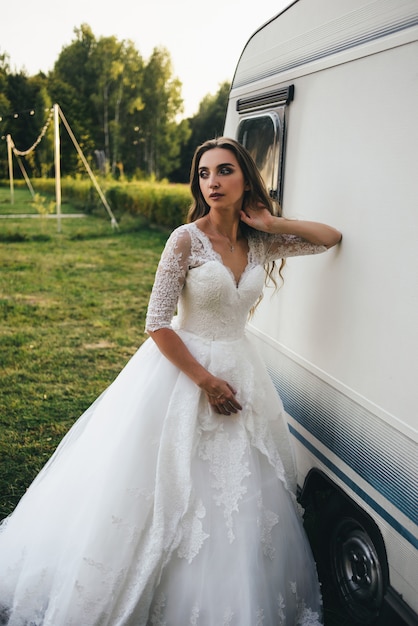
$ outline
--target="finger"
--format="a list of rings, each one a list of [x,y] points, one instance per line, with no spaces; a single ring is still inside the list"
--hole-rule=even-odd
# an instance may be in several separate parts
[[[212,405],[213,410],[214,409],[216,413],[224,415],[230,415],[231,411],[231,407],[224,397],[221,401],[219,401],[214,405]]]
[[[241,405],[234,399],[230,399],[232,400],[226,400],[222,405],[227,414],[235,413],[233,414],[235,414],[242,409]]]
[[[242,410],[242,406],[236,398],[235,396],[235,392],[234,391],[234,396],[230,396],[225,398],[225,400],[228,404],[229,402],[230,407],[234,409],[234,413],[235,412],[239,410]]]
[[[230,412],[237,412],[238,408],[236,405],[236,403],[233,398],[227,399],[229,398],[225,398],[220,404],[226,410]]]

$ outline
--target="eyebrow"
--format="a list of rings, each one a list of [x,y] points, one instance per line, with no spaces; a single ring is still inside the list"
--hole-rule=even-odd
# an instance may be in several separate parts
[[[219,168],[227,166],[234,167],[236,166],[232,163],[226,162],[227,163],[222,163],[217,165],[216,167]],[[208,167],[206,166],[201,166],[197,169],[201,170],[208,169]]]

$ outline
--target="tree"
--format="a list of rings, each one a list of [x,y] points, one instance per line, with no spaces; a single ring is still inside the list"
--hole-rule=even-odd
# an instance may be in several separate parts
[[[201,102],[198,113],[192,118],[179,120],[183,107],[180,80],[174,76],[169,52],[163,47],[155,48],[149,60],[145,62],[131,41],[119,41],[113,36],[96,39],[89,25],[84,24],[74,29],[74,40],[62,49],[52,71],[46,76],[41,73],[34,77],[10,73],[7,54],[0,55],[0,118],[0,138],[10,131],[18,148],[25,149],[31,145],[44,125],[54,102],[60,106],[84,154],[93,166],[103,163],[102,155],[106,155],[104,171],[131,176],[168,178],[182,183],[188,179],[191,158],[197,144],[208,138],[222,133],[229,90],[229,83],[222,84],[216,95],[207,95]],[[52,123],[35,154],[27,158],[33,175],[54,175]],[[61,170],[63,174],[84,173],[84,167],[67,132],[61,131]],[[0,168],[7,176],[7,153],[4,149],[4,158],[0,153]],[[23,112],[16,122],[13,116],[14,111]]]
[[[46,131],[36,149],[32,154],[35,167],[34,173],[39,176],[54,176],[54,130],[52,120],[52,107],[53,103],[47,89],[47,80],[44,74],[38,74],[37,76],[29,78],[29,82],[32,86],[36,94],[34,97],[34,107],[37,123],[37,131],[39,137],[39,131],[42,132],[43,128],[47,126]]]
[[[223,131],[230,88],[230,83],[226,81],[220,85],[216,95],[207,94],[201,101],[197,114],[189,119],[189,123],[191,131],[190,136],[181,153],[180,163],[178,169],[172,172],[171,179],[178,182],[184,182],[188,181],[192,158],[196,147],[208,139],[222,135]]]
[[[119,41],[113,36],[96,39],[88,25],[84,24],[79,29],[75,29],[76,39],[67,47],[63,49],[50,77],[54,93],[83,150],[93,159],[93,154],[104,154],[107,167],[113,174],[124,169],[123,162],[128,160],[128,170],[132,160],[127,152],[127,146],[132,152],[133,130],[135,114],[143,108],[142,92],[143,60],[131,41]],[[137,164],[132,163],[133,170]]]
[[[52,102],[47,90],[47,83],[46,76],[41,73],[36,76],[28,78],[22,74],[9,76],[9,81],[14,88],[18,87],[18,93],[13,93],[13,100],[18,111],[20,111],[12,138],[17,149],[28,153],[21,157],[26,171],[31,177],[54,176],[54,136]],[[31,109],[23,108],[30,103]]]
[[[76,37],[69,45],[63,48],[48,77],[48,89],[54,103],[58,103],[62,110],[83,150],[87,153],[93,154],[95,146],[95,138],[100,132],[97,116],[92,106],[91,97],[96,91],[97,80],[94,70],[91,66],[90,59],[94,52],[97,42],[91,28],[86,24],[82,24],[80,28],[73,29]],[[62,172],[66,174],[75,173],[81,166],[72,142],[66,133],[61,133]]]
[[[164,48],[155,48],[144,71],[143,92],[144,109],[139,113],[137,126],[139,139],[142,145],[142,150],[139,156],[139,166],[148,174],[160,178],[167,176],[177,165],[180,153],[181,145],[187,140],[188,126],[184,124],[179,126],[176,121],[176,117],[183,111],[183,101],[181,97],[181,83],[178,78],[172,77],[172,64],[169,52]]]
[[[48,142],[47,132],[44,128],[49,115],[51,105],[46,90],[46,78],[43,74],[30,78],[24,72],[10,73],[7,55],[0,55],[0,123],[0,136],[5,140],[8,134],[19,151],[29,151],[22,162],[29,176],[41,176],[42,168],[46,163],[46,157],[41,156],[41,151],[47,148]],[[1,177],[8,177],[7,153],[5,149],[0,158]],[[49,156],[49,164],[53,163],[53,151]],[[36,150],[30,150],[35,143],[40,141]],[[20,168],[16,168],[16,175],[21,176]],[[12,161],[16,166],[16,160]]]
[[[115,37],[107,37],[99,40],[90,61],[97,77],[97,88],[96,93],[92,94],[91,99],[102,122],[104,151],[108,162],[111,163],[112,175],[116,170],[116,164],[121,161],[121,145],[122,127],[127,121],[128,116],[143,108],[143,102],[141,96],[141,90],[143,67],[143,61],[131,42],[118,42]]]
[[[6,136],[9,131],[8,128],[9,117],[12,112],[12,107],[9,99],[6,94],[7,90],[9,66],[8,61],[8,55],[4,53],[5,54],[0,54],[0,136],[2,140],[0,143],[0,178],[8,178],[8,166],[6,144]]]
[[[6,94],[8,90],[8,85],[9,65],[8,56],[5,52],[4,54],[0,54],[0,117],[2,122],[4,122],[6,118],[11,112],[11,105],[9,100]]]

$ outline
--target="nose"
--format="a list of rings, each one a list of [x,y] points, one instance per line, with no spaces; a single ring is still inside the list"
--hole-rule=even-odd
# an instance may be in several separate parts
[[[216,174],[212,174],[210,177],[209,182],[209,187],[212,189],[217,188],[219,187],[219,183],[217,179]]]

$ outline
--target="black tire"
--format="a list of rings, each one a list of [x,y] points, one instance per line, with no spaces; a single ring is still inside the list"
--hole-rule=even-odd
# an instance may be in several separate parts
[[[372,624],[376,619],[381,611],[388,583],[388,568],[386,554],[383,541],[377,528],[354,508],[350,509],[342,506],[337,514],[333,507],[333,514],[325,519],[323,529],[325,533],[322,540],[321,570],[335,591],[342,609],[357,624]]]

